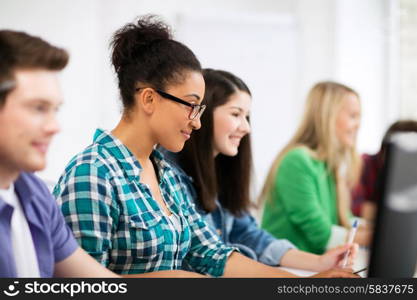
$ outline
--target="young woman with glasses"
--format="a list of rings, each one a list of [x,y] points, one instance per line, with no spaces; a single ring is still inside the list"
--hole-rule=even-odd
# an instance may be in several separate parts
[[[291,276],[292,274],[279,271],[250,260],[222,243],[195,210],[182,190],[177,176],[161,154],[155,148],[158,144],[173,152],[181,150],[193,131],[200,128],[200,116],[205,107],[201,103],[204,96],[205,85],[200,64],[192,51],[182,44],[172,39],[168,27],[151,16],[145,16],[134,23],[128,24],[115,33],[112,43],[112,62],[118,77],[119,88],[124,108],[121,120],[112,131],[97,130],[92,144],[70,161],[54,190],[64,216],[82,247],[102,264],[119,274],[132,275],[157,271],[156,276],[197,276],[180,270],[185,262],[198,273],[215,276]]]
[[[166,152],[166,155],[173,164],[180,177],[183,188],[195,203],[199,213],[203,216],[214,232],[216,232],[225,244],[236,247],[248,257],[268,265],[275,266],[279,265],[283,266],[310,270],[319,272],[338,267],[341,262],[341,255],[350,247],[343,246],[330,251],[321,256],[297,250],[293,244],[286,240],[279,240],[260,228],[249,212],[250,204],[250,180],[252,161],[250,138],[250,125],[249,118],[251,107],[251,93],[247,86],[241,79],[230,73],[222,70],[204,69],[203,74],[206,85],[206,90],[203,102],[207,107],[206,113],[201,117],[202,128],[194,133],[181,152],[177,154]],[[357,249],[353,245],[349,248],[355,253]]]

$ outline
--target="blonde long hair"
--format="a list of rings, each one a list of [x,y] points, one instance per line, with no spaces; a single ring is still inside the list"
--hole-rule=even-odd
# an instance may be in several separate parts
[[[259,199],[261,201],[272,198],[274,179],[277,175],[277,171],[282,159],[288,151],[297,147],[306,147],[312,156],[325,162],[329,172],[335,176],[337,193],[337,201],[339,221],[341,226],[350,227],[347,214],[350,209],[350,190],[357,181],[359,176],[361,165],[361,161],[356,151],[355,146],[350,148],[342,147],[336,136],[336,117],[341,105],[343,99],[349,94],[354,94],[359,100],[359,95],[352,89],[346,86],[335,82],[328,81],[317,83],[309,92],[302,121],[294,136],[277,156],[270,169]]]

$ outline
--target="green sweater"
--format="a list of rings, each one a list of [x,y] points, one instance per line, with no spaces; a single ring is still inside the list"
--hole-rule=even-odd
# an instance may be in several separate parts
[[[326,164],[322,161],[315,159],[311,156],[306,148],[300,147],[291,150],[284,156],[277,171],[272,192],[273,199],[267,199],[264,211],[262,223],[262,227],[278,238],[284,238],[289,240],[302,250],[319,254],[324,252],[331,234],[331,227],[338,224],[338,219],[336,199],[336,189],[334,176],[327,171]]]

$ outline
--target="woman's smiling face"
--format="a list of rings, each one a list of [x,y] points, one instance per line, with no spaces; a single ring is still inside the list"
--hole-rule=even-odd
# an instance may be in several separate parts
[[[231,95],[226,103],[215,108],[213,113],[214,133],[214,148],[213,150],[215,157],[220,153],[227,156],[233,156],[237,155],[241,139],[250,132],[249,116],[251,105],[251,96],[247,93],[239,90]]]

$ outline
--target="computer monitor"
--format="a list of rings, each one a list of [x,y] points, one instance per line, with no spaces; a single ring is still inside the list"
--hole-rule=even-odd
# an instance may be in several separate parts
[[[371,251],[368,277],[389,278],[406,278],[413,277],[416,269],[417,251],[417,133],[394,133],[388,144],[384,166],[380,184],[380,199],[378,199],[378,206],[373,241],[371,247]]]

